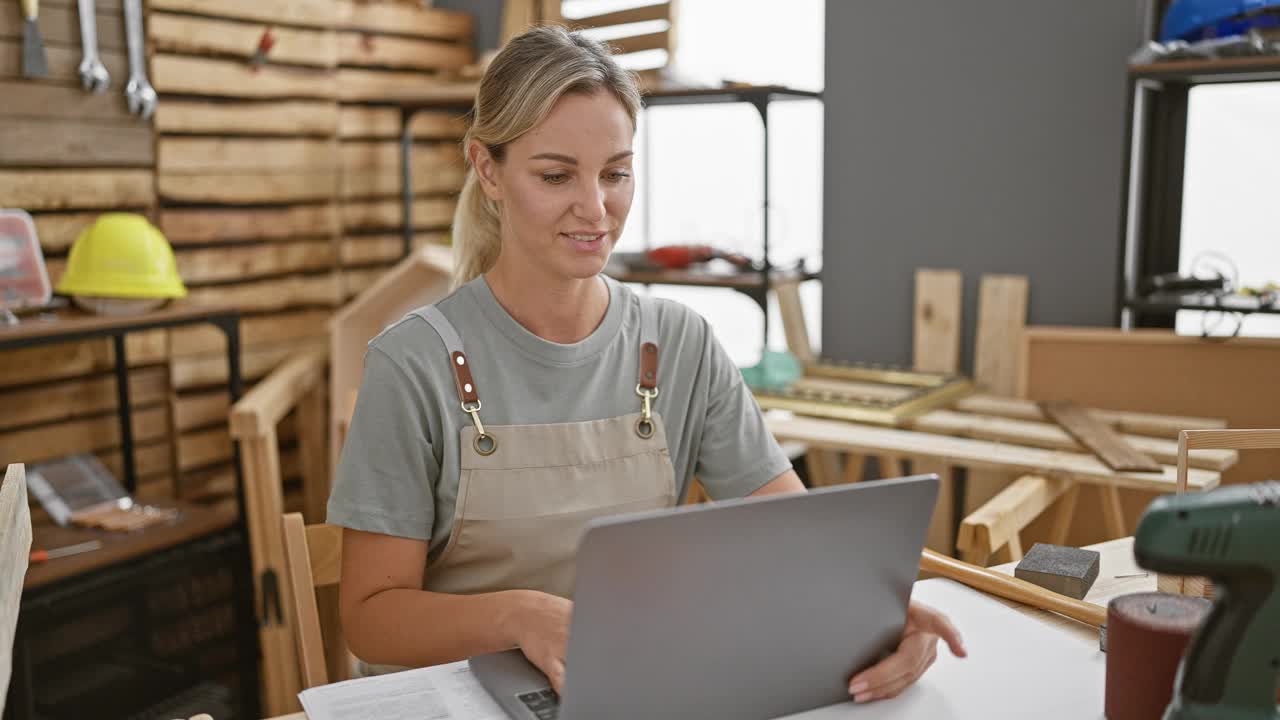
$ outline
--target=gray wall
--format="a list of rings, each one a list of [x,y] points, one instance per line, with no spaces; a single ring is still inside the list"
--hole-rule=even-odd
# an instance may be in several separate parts
[[[1015,273],[1030,276],[1029,321],[1036,324],[1111,325],[1115,322],[1126,103],[1125,60],[1142,39],[1141,0],[1078,0],[1071,2],[1000,0],[826,0],[823,354],[840,359],[910,364],[914,269],[924,267],[960,269],[965,277],[963,364],[971,368],[978,282],[982,273]]]

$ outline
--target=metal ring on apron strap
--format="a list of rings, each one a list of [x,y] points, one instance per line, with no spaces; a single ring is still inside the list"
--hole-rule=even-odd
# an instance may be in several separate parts
[[[477,453],[483,456],[493,455],[497,448],[497,439],[486,432],[479,416],[479,411],[483,405],[477,399],[474,403],[460,402],[461,409],[471,415],[477,434],[473,441],[473,446]]]
[[[656,387],[650,390],[646,390],[642,385],[637,384],[636,388],[636,392],[642,399],[642,416],[636,421],[636,432],[639,437],[643,439],[648,439],[653,436],[655,426],[652,420],[652,415],[651,400],[657,397],[660,390]]]

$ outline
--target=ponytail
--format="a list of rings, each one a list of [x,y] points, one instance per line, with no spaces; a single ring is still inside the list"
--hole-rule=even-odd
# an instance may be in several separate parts
[[[500,219],[496,204],[486,196],[479,183],[474,169],[469,169],[455,211],[452,229],[452,239],[454,260],[453,285],[455,289],[488,271],[496,262],[501,250]]]

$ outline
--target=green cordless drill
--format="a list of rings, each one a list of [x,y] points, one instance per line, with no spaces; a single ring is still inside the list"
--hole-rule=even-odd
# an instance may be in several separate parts
[[[1280,720],[1280,709],[1276,705],[1277,677],[1280,672],[1280,482],[1225,487],[1213,491],[1157,498],[1145,511],[1134,539],[1137,564],[1151,571],[1183,576],[1208,576],[1215,584],[1216,600],[1206,620],[1193,636],[1178,671],[1173,699],[1163,720]]]

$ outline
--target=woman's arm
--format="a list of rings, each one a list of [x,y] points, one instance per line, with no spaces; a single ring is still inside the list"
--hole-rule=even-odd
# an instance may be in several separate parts
[[[804,492],[807,490],[803,483],[793,469],[788,469],[768,482],[750,494],[750,497],[788,493]]]
[[[348,529],[344,532],[340,610],[346,639],[352,652],[367,663],[418,667],[461,660],[472,656],[520,646],[528,652],[563,622],[567,634],[568,600],[532,591],[516,590],[470,595],[436,593],[422,590],[426,562],[427,542]],[[529,631],[535,628],[544,629],[534,637]]]

